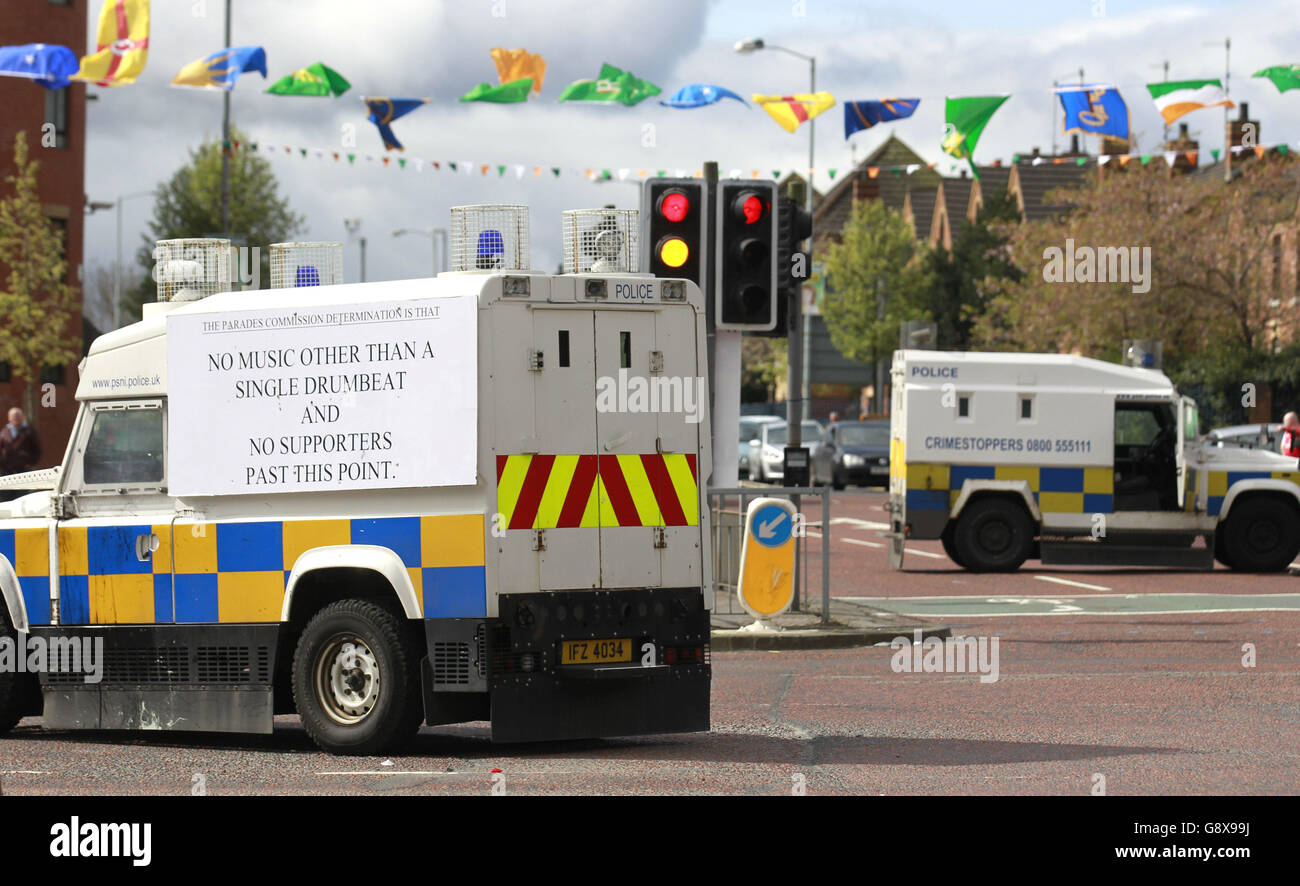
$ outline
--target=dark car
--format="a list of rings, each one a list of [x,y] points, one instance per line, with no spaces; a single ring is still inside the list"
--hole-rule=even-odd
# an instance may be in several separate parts
[[[887,486],[889,481],[890,421],[845,421],[829,424],[823,443],[814,457],[814,481],[840,490],[849,485],[874,485]]]

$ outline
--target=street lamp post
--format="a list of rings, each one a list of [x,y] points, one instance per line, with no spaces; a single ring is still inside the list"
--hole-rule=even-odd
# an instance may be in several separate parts
[[[787,432],[790,447],[799,447],[802,443],[801,427],[802,423],[804,387],[802,293],[801,288],[792,297],[788,306],[788,375]],[[810,69],[810,93],[816,93],[816,57],[779,46],[768,44],[761,38],[751,38],[735,43],[734,50],[743,55],[766,49],[783,52],[808,62]],[[807,124],[809,139],[809,157],[806,183],[805,206],[811,219],[814,207],[815,133],[815,119],[808,119]],[[812,252],[812,239],[810,235],[807,251],[810,262]]]
[[[365,282],[365,273],[366,239],[364,236],[358,237],[360,254],[360,282]],[[345,228],[351,237],[356,237],[359,233],[362,221],[359,217],[351,219],[344,219]]]
[[[448,235],[445,228],[433,227],[426,228],[404,228],[393,231],[391,236],[398,237],[408,234],[418,234],[430,237],[433,248],[433,271],[435,276],[442,270],[447,270]],[[438,248],[441,243],[441,250]]]
[[[139,197],[152,195],[155,191],[150,190],[119,196],[116,202],[116,252],[114,272],[113,328],[117,329],[121,327],[122,271],[122,204],[125,200]]]

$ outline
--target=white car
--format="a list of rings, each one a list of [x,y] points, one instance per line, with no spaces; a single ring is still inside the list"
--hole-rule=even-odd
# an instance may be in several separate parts
[[[750,441],[750,453],[749,478],[759,482],[779,482],[783,479],[784,451],[788,438],[786,421],[766,423],[759,430],[759,434]],[[819,422],[808,420],[801,423],[801,444],[810,450],[810,459],[815,454],[823,439],[823,428]]]

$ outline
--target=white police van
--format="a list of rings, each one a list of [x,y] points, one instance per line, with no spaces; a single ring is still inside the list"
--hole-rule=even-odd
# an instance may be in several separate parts
[[[88,683],[79,673],[0,670],[0,733],[31,713],[53,728],[270,732],[275,713],[296,712],[318,745],[335,753],[370,754],[393,749],[423,724],[489,720],[494,741],[523,741],[707,730],[709,726],[709,534],[701,487],[710,470],[709,414],[598,409],[601,378],[696,379],[705,375],[704,308],[694,283],[639,276],[604,254],[604,273],[543,274],[527,270],[526,206],[452,219],[456,270],[431,279],[201,294],[207,268],[226,265],[201,251],[158,279],[193,284],[146,308],[144,320],[97,338],[80,369],[78,418],[61,468],[0,480],[28,494],[0,506],[0,645],[93,639],[103,647],[102,682]],[[299,267],[286,284],[320,281],[320,269]]]
[[[1163,372],[1069,355],[896,350],[892,364],[890,492],[891,563],[901,568],[906,539],[939,539],[953,562],[973,571],[1012,571],[1032,557],[1046,564],[1134,565],[1212,569],[1214,559],[1239,571],[1283,571],[1300,551],[1300,466],[1297,460],[1264,450],[1206,447],[1201,441],[1196,403],[1179,393]]]

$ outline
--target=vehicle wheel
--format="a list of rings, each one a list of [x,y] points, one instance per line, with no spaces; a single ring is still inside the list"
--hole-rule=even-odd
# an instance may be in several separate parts
[[[1214,542],[1215,558],[1226,567],[1230,569],[1235,568],[1227,547],[1224,535],[1224,524],[1220,523],[1215,529]]]
[[[952,562],[962,568],[966,568],[965,564],[957,551],[953,538],[953,530],[950,528],[944,530],[940,538],[944,551]]]
[[[1005,572],[1017,570],[1031,554],[1034,540],[1034,526],[1022,505],[1002,499],[986,498],[968,505],[959,519],[953,535],[954,545],[963,567],[975,572]]]
[[[396,749],[416,733],[422,720],[419,667],[420,657],[416,632],[401,617],[372,602],[348,598],[329,605],[316,614],[305,627],[294,654],[292,681],[294,703],[308,734],[322,750],[339,755],[373,755]]]
[[[1269,497],[1253,497],[1234,506],[1223,528],[1224,551],[1236,570],[1251,572],[1272,572],[1285,570],[1300,551],[1300,516],[1293,507],[1278,499]]]
[[[40,713],[40,695],[39,682],[34,674],[14,672],[7,669],[0,673],[0,735],[7,734],[24,716]],[[7,638],[10,643],[17,643],[18,632],[11,627],[0,610],[0,638]]]

